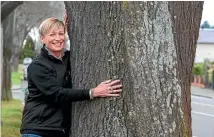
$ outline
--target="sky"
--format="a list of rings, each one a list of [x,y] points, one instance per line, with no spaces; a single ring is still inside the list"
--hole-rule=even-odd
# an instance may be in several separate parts
[[[205,2],[204,0],[204,5],[202,14],[202,18],[201,23],[203,23],[206,19],[212,27],[213,25],[214,27],[214,0],[206,0]]]

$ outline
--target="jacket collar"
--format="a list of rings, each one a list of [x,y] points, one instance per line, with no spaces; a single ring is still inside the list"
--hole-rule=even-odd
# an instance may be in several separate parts
[[[53,52],[50,50],[44,45],[43,46],[41,49],[41,55],[46,57],[50,57],[52,59],[59,60],[63,61],[62,60],[65,55],[66,50],[67,52],[67,49],[63,48],[62,53],[62,54],[61,58],[56,58],[58,57],[54,56]]]

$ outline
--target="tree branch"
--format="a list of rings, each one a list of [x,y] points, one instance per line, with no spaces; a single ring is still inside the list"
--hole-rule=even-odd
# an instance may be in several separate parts
[[[7,18],[8,15],[12,12],[21,4],[23,4],[23,1],[4,1],[6,2],[1,2],[2,6],[1,4],[1,22],[3,22],[5,18]]]
[[[25,28],[24,36],[21,42],[21,45],[30,31],[34,26],[48,15],[53,11],[53,8],[50,10],[45,14],[36,20],[35,23],[34,22],[31,26],[27,26],[27,28]],[[55,3],[52,5],[56,5],[56,1]]]

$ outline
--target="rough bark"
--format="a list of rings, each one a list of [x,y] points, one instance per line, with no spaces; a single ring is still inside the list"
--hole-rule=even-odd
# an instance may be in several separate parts
[[[1,90],[2,96],[1,95],[2,100],[10,100],[12,99],[11,82],[11,68],[10,59],[12,54],[11,47],[13,47],[13,42],[11,36],[13,36],[13,32],[14,26],[13,28],[14,17],[14,13],[11,13],[8,17],[3,23],[3,77]]]
[[[1,2],[1,22],[3,22],[9,15],[11,13],[20,5],[23,4],[23,1],[3,1],[5,2]]]
[[[3,73],[3,48],[2,44],[3,46],[3,41],[1,40],[0,53],[0,87],[1,91],[2,91],[2,87],[3,83],[2,84],[3,78],[2,80],[3,75],[2,71]],[[3,28],[1,24],[1,39],[4,39],[3,38]],[[2,97],[2,92],[1,93],[0,91],[0,93]]]
[[[98,99],[91,101],[86,101],[73,103],[72,110],[72,120],[71,137],[159,137],[191,137],[192,133],[191,128],[190,81],[195,52],[203,5],[203,2],[141,2],[65,2],[66,8],[68,12],[68,32],[71,42],[71,67],[73,88],[90,88],[95,86],[104,80],[120,78],[123,83],[123,91],[120,98],[114,98]]]
[[[4,57],[3,62],[3,75],[2,86],[3,86],[1,90],[2,91],[1,94],[1,99],[4,100],[8,101],[12,99],[11,83],[11,73],[10,62],[6,59]],[[4,52],[3,54],[4,54],[8,53],[5,51],[5,47],[4,50],[3,48]]]

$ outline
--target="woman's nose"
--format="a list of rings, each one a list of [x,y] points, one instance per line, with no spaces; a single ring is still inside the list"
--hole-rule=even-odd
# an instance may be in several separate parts
[[[56,35],[56,39],[55,37],[56,40],[61,40],[61,39],[60,35]]]

